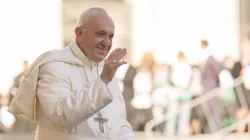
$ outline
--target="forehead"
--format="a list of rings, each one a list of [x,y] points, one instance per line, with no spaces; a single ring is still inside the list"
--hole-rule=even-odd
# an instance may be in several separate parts
[[[89,25],[90,29],[94,32],[100,31],[104,31],[110,34],[114,34],[115,26],[112,20],[113,19],[111,19],[108,17],[107,17],[98,16],[90,20]]]

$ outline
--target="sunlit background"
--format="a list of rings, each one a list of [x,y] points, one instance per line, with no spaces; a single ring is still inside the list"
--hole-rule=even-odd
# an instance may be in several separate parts
[[[204,54],[200,47],[200,41],[203,39],[208,41],[212,53],[219,62],[223,63],[226,56],[236,62],[240,60],[242,54],[249,55],[250,27],[250,0],[4,0],[0,0],[0,63],[1,67],[0,76],[0,91],[2,99],[13,91],[14,78],[23,70],[23,61],[27,61],[31,64],[41,53],[53,49],[59,49],[71,43],[74,39],[74,29],[81,12],[88,8],[95,6],[102,7],[106,9],[114,20],[116,27],[116,31],[113,45],[113,49],[117,47],[124,47],[128,49],[128,54],[129,62],[135,67],[139,67],[145,53],[150,52],[154,54],[156,64],[172,65],[177,62],[177,53],[181,51],[185,53],[189,63],[192,65],[198,65],[203,58]],[[3,125],[11,128],[11,120],[1,117]],[[147,134],[140,131],[138,134],[138,139],[145,139]],[[242,43],[246,46],[243,53],[241,51]],[[3,135],[11,132],[3,129]],[[170,137],[169,135],[164,135],[164,139]],[[158,135],[159,131],[153,131]],[[15,138],[8,137],[10,140]],[[166,131],[161,129],[162,133]]]

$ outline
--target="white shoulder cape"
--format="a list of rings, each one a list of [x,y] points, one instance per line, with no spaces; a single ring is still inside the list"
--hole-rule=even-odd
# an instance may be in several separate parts
[[[71,64],[83,66],[83,62],[76,58],[72,52],[70,46],[67,47],[59,50],[54,50],[46,52],[42,54],[35,60],[27,71],[24,75],[21,83],[19,88],[10,105],[8,109],[8,111],[12,113],[18,117],[20,119],[31,122],[36,123],[36,107],[37,109],[36,100],[36,93],[38,77],[39,70],[40,66],[46,63],[53,61],[60,61]]]

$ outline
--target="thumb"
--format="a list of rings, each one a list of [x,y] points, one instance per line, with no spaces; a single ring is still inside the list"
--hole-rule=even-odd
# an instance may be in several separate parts
[[[127,61],[121,61],[117,64],[117,68],[118,68],[122,65],[127,64]]]

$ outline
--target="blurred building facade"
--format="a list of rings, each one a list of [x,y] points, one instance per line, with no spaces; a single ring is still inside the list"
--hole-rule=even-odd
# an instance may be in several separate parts
[[[63,20],[64,44],[67,44],[72,41],[74,34],[73,30],[77,22],[77,18],[83,10],[93,6],[99,6],[108,10],[116,24],[116,35],[114,41],[114,47],[126,47],[129,51],[129,58],[132,64],[139,65],[143,54],[148,51],[155,52],[157,61],[164,63],[174,63],[176,54],[179,51],[184,51],[192,63],[196,63],[199,58],[199,39],[208,39],[214,54],[221,58],[230,55],[235,59],[239,59],[239,47],[244,38],[248,37],[249,31],[249,10],[248,6],[250,1],[246,0],[194,0],[188,1],[176,0],[172,1],[160,0],[93,0],[63,0],[63,5],[62,16]]]
[[[249,42],[250,38],[250,1],[248,0],[239,0],[239,5],[240,9],[239,7],[240,27],[240,38],[243,40],[247,39]]]

